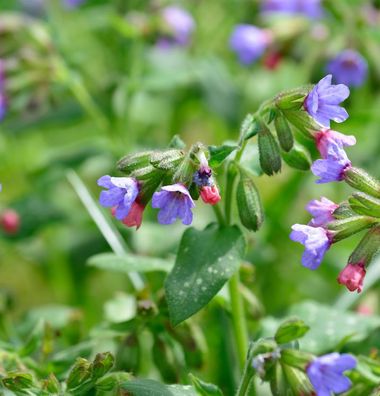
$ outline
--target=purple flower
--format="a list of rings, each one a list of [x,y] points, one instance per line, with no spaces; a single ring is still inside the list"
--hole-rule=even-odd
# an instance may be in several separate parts
[[[327,71],[332,74],[335,80],[339,83],[354,87],[362,86],[368,74],[368,64],[365,58],[357,52],[353,50],[348,49],[340,53],[333,59],[327,64]]]
[[[292,226],[292,231],[290,235],[290,239],[294,241],[302,244],[306,247],[302,257],[302,265],[313,270],[318,268],[326,252],[329,248],[332,242],[332,238],[328,231],[321,227],[314,227],[307,225],[296,224]]]
[[[171,37],[169,38],[162,38],[158,44],[165,47],[174,44],[185,46],[189,43],[191,35],[195,27],[195,23],[193,17],[187,11],[180,7],[176,6],[168,6],[162,10],[161,14],[163,19],[169,30]]]
[[[312,200],[307,204],[306,209],[314,218],[308,224],[314,227],[324,227],[328,223],[334,220],[333,212],[340,206],[322,196],[320,200]]]
[[[316,145],[322,157],[326,159],[329,146],[334,143],[339,145],[343,147],[346,146],[352,146],[356,144],[356,139],[353,135],[348,136],[333,130],[327,129],[323,129],[317,132],[314,136],[316,141]]]
[[[317,160],[312,164],[311,169],[314,175],[315,175],[321,178],[315,182],[319,184],[331,182],[336,181],[340,181],[344,179],[344,175],[346,170],[351,167],[351,162],[348,158],[347,155],[341,145],[331,142],[327,150],[326,158]]]
[[[178,183],[162,187],[160,192],[154,192],[152,199],[152,208],[159,208],[158,219],[159,223],[164,224],[171,224],[175,222],[177,218],[181,219],[183,224],[188,225],[192,223],[193,215],[191,210],[195,205],[187,189],[184,185]]]
[[[240,62],[245,65],[249,65],[258,59],[265,51],[271,40],[271,36],[269,32],[252,25],[246,24],[241,24],[236,26],[230,38],[230,47],[237,55]]]
[[[306,372],[316,392],[316,396],[331,396],[331,393],[341,393],[346,391],[351,387],[352,383],[343,373],[344,371],[353,369],[357,366],[357,361],[352,355],[348,354],[330,353],[317,358],[308,365]]]
[[[336,85],[331,85],[332,75],[328,75],[318,82],[307,96],[304,103],[304,108],[315,121],[326,128],[330,128],[330,120],[332,120],[339,123],[344,121],[348,118],[348,114],[346,110],[338,105],[349,96],[349,91],[348,87],[342,84]]]
[[[3,92],[0,92],[0,121],[4,118],[7,110],[7,101],[5,96]]]
[[[284,13],[293,15],[296,14],[301,14],[311,19],[316,19],[322,17],[323,11],[321,5],[321,0],[262,0],[262,12],[267,13]]]
[[[86,1],[87,0],[63,0],[64,5],[69,8],[75,8],[77,7]]]
[[[100,178],[97,182],[98,185],[107,189],[109,189],[101,191],[99,200],[100,204],[105,207],[115,207],[115,217],[119,220],[123,220],[129,213],[133,204],[138,196],[139,188],[137,181],[135,179],[127,177],[113,177],[106,175]]]

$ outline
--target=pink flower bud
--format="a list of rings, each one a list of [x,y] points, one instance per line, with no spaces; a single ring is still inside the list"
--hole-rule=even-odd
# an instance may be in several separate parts
[[[11,235],[15,234],[18,232],[20,225],[20,218],[19,214],[15,211],[11,209],[6,209],[1,215],[0,220],[0,224],[4,232]]]
[[[360,263],[354,264],[348,263],[346,267],[342,270],[337,279],[339,283],[344,285],[349,289],[347,290],[353,291],[357,290],[358,293],[362,292],[363,282],[366,272],[364,264],[359,262]]]
[[[129,227],[136,227],[136,230],[140,227],[142,222],[143,212],[145,208],[145,206],[135,201],[132,205],[131,209],[127,216],[122,220],[123,224],[124,224]]]
[[[220,201],[221,197],[218,189],[216,185],[215,185],[211,187],[209,186],[205,186],[201,188],[200,194],[203,201],[208,204],[214,205]]]

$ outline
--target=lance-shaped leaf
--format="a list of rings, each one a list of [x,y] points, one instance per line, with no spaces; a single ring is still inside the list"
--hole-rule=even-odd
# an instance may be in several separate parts
[[[176,262],[174,268],[168,277],[165,283],[166,296],[172,325],[176,325],[196,313],[210,301],[239,267],[240,262],[244,254],[245,242],[242,234],[238,227],[232,226],[220,228],[214,225],[201,231],[190,228],[184,234],[180,244]]]

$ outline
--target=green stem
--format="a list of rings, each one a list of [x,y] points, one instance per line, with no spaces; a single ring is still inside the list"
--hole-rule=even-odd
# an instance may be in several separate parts
[[[244,310],[243,301],[240,294],[239,285],[239,272],[236,272],[231,278],[228,285],[231,303],[231,311],[234,331],[237,348],[239,363],[241,369],[243,369],[246,360],[246,356],[248,348],[248,335],[246,318]]]
[[[212,207],[214,211],[214,212],[219,224],[221,225],[225,225],[225,220],[221,209],[219,204],[215,204],[217,205],[213,205]]]
[[[236,395],[237,396],[243,396],[247,395],[249,390],[251,390],[250,395],[251,396],[255,394],[255,392],[252,380],[254,375],[254,370],[251,364],[251,359],[246,359],[244,370]],[[252,381],[252,386],[251,384]]]

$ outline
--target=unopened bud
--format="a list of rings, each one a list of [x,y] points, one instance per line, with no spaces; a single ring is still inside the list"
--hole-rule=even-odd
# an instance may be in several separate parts
[[[366,272],[365,268],[364,263],[360,262],[359,263],[353,264],[350,263],[346,265],[346,267],[342,270],[337,279],[338,283],[342,284],[346,286],[348,290],[353,291],[357,290],[358,294],[362,291],[363,283]]]
[[[268,128],[263,122],[261,125],[262,127],[258,135],[259,155],[260,164],[263,171],[265,173],[268,175],[273,175],[274,173],[278,173],[281,169],[281,161],[280,150],[277,141]]]
[[[152,151],[145,151],[147,152],[142,152],[128,155],[124,157],[120,160],[118,161],[117,166],[118,170],[128,175],[129,175],[134,171],[138,169],[143,168],[149,165],[150,163],[150,158],[152,154]]]
[[[279,142],[281,147],[285,152],[289,152],[292,148],[294,143],[294,140],[292,132],[286,119],[282,114],[277,114],[277,115],[274,120],[275,127],[278,139]]]
[[[217,185],[212,185],[214,186],[205,186],[201,188],[200,193],[202,200],[207,204],[215,205],[216,204],[221,200],[221,197]]]
[[[359,168],[349,167],[344,173],[344,178],[345,182],[354,188],[360,191],[368,194],[376,198],[380,198],[380,182],[374,178],[365,171]]]
[[[244,169],[239,168],[240,175],[240,179],[237,186],[236,195],[238,210],[241,223],[249,230],[253,231],[257,231],[263,223],[264,217],[263,210],[259,193],[254,183],[252,175]]]
[[[156,168],[166,171],[175,169],[182,161],[185,156],[184,152],[181,150],[174,149],[171,149],[160,152],[158,150],[157,152],[153,152],[150,158],[150,163]]]

